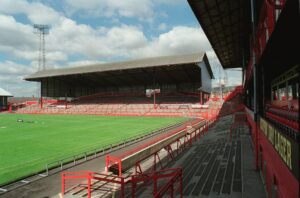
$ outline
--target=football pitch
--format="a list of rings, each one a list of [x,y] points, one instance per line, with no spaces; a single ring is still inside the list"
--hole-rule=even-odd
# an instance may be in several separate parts
[[[52,162],[87,151],[94,149],[99,149],[110,144],[114,144],[131,137],[149,132],[177,122],[183,121],[185,118],[137,117],[117,117],[101,116],[79,115],[36,115],[14,114],[0,114],[0,185],[37,172],[44,170],[46,164]]]

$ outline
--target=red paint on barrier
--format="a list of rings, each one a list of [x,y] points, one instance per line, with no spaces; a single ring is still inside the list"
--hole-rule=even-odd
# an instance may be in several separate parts
[[[261,160],[265,160],[267,169],[266,172],[267,173],[265,179],[267,192],[270,197],[272,192],[271,186],[276,180],[277,190],[277,197],[282,198],[299,197],[299,182],[291,172],[282,160],[282,159],[278,154],[271,143],[270,143],[268,139],[260,129],[257,124],[253,121],[250,115],[245,111],[248,123],[249,123],[252,129],[252,140],[255,145],[255,154],[256,158],[255,163],[257,169],[263,170],[263,162],[259,163],[259,147],[261,154]]]

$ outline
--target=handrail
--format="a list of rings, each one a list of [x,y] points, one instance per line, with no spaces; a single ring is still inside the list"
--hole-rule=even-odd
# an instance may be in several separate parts
[[[165,185],[153,196],[156,197],[163,197],[164,194],[171,188],[178,179],[178,177],[181,183],[180,184],[182,187],[182,168],[179,169],[175,172],[173,176],[166,185]],[[182,188],[180,188],[180,197],[182,197]]]
[[[293,129],[296,130],[297,133],[299,133],[299,123],[294,121],[291,121],[287,119],[281,117],[272,113],[268,112],[266,112],[266,117],[272,119],[276,121]]]
[[[159,137],[151,141],[147,144],[142,145],[136,148],[124,153],[117,157],[121,158],[124,158],[143,149],[151,145],[152,145],[157,142],[167,138],[168,137],[169,137],[174,134],[178,133],[178,132],[186,129],[186,126],[185,125],[176,130],[164,135],[165,136]],[[195,121],[193,122],[192,123],[193,127],[194,126],[200,123],[198,122],[200,121]]]
[[[125,195],[124,191],[125,189],[125,185],[129,184],[129,187],[132,188],[132,197],[135,197],[137,183],[149,181],[152,181],[153,185],[153,193],[154,197],[161,197],[166,194],[169,190],[176,182],[180,182],[180,197],[182,197],[182,167],[176,168],[165,169],[146,174],[138,175],[134,175],[123,177],[112,175],[103,174],[95,172],[89,171],[67,172],[63,172],[61,175],[62,184],[61,189],[63,195],[73,189],[74,187],[67,189],[68,185],[67,180],[82,180],[78,183],[82,188],[87,190],[87,197],[89,198],[92,196],[93,186],[91,179],[120,185],[118,189],[120,190],[120,196],[123,198]],[[168,182],[162,186],[158,190],[158,180],[163,179],[167,179],[165,178],[169,178]],[[172,187],[172,195],[174,190]]]
[[[225,101],[231,100],[233,98],[238,94],[243,92],[241,91],[243,90],[242,86],[237,86],[225,99]]]

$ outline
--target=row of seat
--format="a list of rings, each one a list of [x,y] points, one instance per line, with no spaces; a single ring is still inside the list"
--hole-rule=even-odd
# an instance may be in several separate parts
[[[38,105],[30,105],[24,108],[17,110],[18,113],[36,113],[59,114],[86,114],[109,115],[134,115],[157,116],[183,116],[188,115],[199,116],[200,113],[205,113],[209,111],[209,109],[218,109],[223,104],[219,101],[215,101],[209,100],[204,104],[205,108],[210,108],[208,109],[200,108],[199,99],[194,96],[172,95],[166,95],[158,97],[155,107],[153,103],[153,98],[149,98],[140,96],[135,97],[125,96],[114,96],[99,96],[84,98],[80,98],[68,103],[61,102],[59,103],[53,103],[48,105],[44,105],[41,110]]]

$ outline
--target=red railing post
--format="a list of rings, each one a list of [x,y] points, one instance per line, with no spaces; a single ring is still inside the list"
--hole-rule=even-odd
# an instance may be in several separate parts
[[[119,173],[119,177],[122,177],[122,165],[121,160],[118,160],[118,165]]]
[[[9,104],[9,113],[12,113],[12,104]]]
[[[136,187],[136,183],[133,175],[131,180],[132,188],[132,198],[136,197],[135,196]]]
[[[155,172],[153,175],[153,196],[156,197],[157,191],[157,177]]]
[[[91,198],[91,173],[88,173],[88,182],[87,186],[88,188],[87,187],[88,193],[88,198]]]
[[[42,110],[43,106],[43,97],[41,95],[40,100],[40,107]]]
[[[105,169],[106,173],[108,173],[109,163],[109,155],[107,155],[106,158],[106,164]]]
[[[65,193],[65,174],[63,173],[61,173],[61,179],[62,177],[61,183],[62,181],[61,186],[61,187],[62,195],[66,194]]]
[[[204,104],[203,103],[202,98],[202,91],[200,91],[200,105]],[[201,107],[202,109],[202,106]]]
[[[183,178],[182,171],[183,171],[181,167],[180,170],[180,178],[179,176],[180,182],[180,198],[184,197],[183,196]]]
[[[174,182],[171,186],[170,191],[170,197],[173,198],[174,196],[174,186],[175,180]]]
[[[121,198],[124,198],[125,196],[125,189],[124,184],[125,186],[124,180],[123,176],[122,178],[121,176]]]
[[[157,155],[157,157],[159,161],[161,169],[163,168],[162,162],[161,161],[159,155]]]

